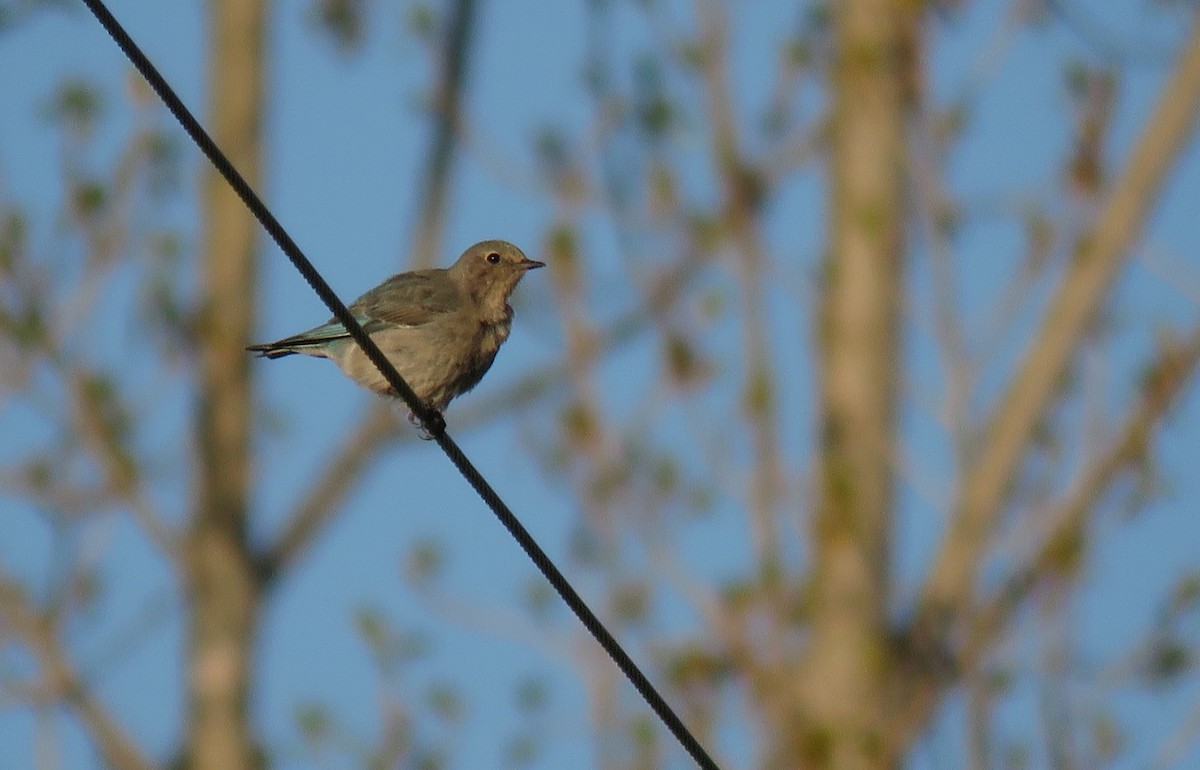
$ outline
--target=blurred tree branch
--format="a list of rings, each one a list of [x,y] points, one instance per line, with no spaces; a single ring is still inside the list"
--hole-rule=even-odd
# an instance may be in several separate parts
[[[832,77],[833,100],[830,250],[818,329],[820,439],[812,543],[810,643],[795,688],[800,700],[790,718],[804,726],[793,732],[788,750],[776,760],[786,765],[785,757],[799,755],[806,766],[847,770],[888,767],[898,760],[900,746],[884,741],[883,720],[890,710],[888,699],[887,605],[892,521],[901,291],[906,259],[902,191],[906,157],[905,124],[910,111],[921,15],[916,5],[894,0],[856,0],[838,4],[832,12],[837,49]]]
[[[194,505],[181,563],[187,615],[186,682],[187,709],[184,760],[189,770],[250,770],[259,767],[261,750],[250,724],[249,702],[262,590],[249,538],[248,519],[252,385],[250,359],[244,350],[253,330],[257,296],[259,226],[235,192],[213,168],[206,168],[201,195],[204,241],[199,257],[200,289],[197,343],[199,361],[193,422],[197,445]],[[207,8],[211,39],[208,81],[209,126],[213,138],[252,186],[261,181],[267,0],[211,0]]]
[[[413,269],[434,267],[441,251],[440,244],[445,225],[445,213],[451,196],[449,190],[451,168],[459,127],[463,120],[461,106],[472,45],[472,31],[478,11],[475,0],[456,0],[450,5],[444,41],[441,46],[432,113],[434,129],[424,176],[419,188],[423,192],[420,216],[416,220],[417,231],[409,253]]]
[[[144,755],[103,704],[94,697],[74,667],[58,639],[58,620],[32,604],[21,587],[7,576],[0,576],[0,642],[8,635],[20,641],[37,660],[41,668],[41,684],[28,689],[26,698],[46,703],[65,702],[76,712],[107,766],[117,770],[152,770],[154,766]]]
[[[966,469],[949,528],[924,588],[914,626],[919,634],[932,634],[930,641],[942,638],[964,615],[974,593],[976,570],[988,545],[994,522],[1002,511],[1031,437],[1046,415],[1074,353],[1103,303],[1120,269],[1127,263],[1148,211],[1193,127],[1200,104],[1200,26],[1197,22],[1153,114],[1089,230],[1080,237],[1067,270],[1019,370],[996,407],[979,438],[977,452]]]
[[[1142,468],[1157,430],[1195,376],[1200,360],[1200,327],[1195,328],[1185,341],[1166,343],[1152,366],[1148,367],[1141,386],[1140,397],[1109,444],[1078,474],[1069,493],[1049,509],[1039,526],[1044,530],[1034,550],[1007,578],[1001,588],[974,608],[968,617],[964,643],[956,664],[943,663],[920,671],[921,676],[909,685],[915,688],[911,702],[897,713],[895,742],[904,746],[920,732],[959,672],[977,668],[988,653],[1004,638],[1017,612],[1040,583],[1057,572],[1067,568],[1081,559],[1086,528],[1104,499],[1123,475]]]
[[[777,515],[784,481],[779,449],[777,391],[768,342],[766,304],[763,290],[768,264],[759,223],[759,211],[768,192],[761,172],[744,161],[728,85],[727,23],[712,0],[696,0],[696,14],[700,22],[701,65],[712,135],[709,145],[710,161],[718,176],[721,190],[720,216],[731,237],[738,259],[734,269],[739,283],[742,315],[741,327],[745,360],[741,402],[750,428],[752,452],[752,473],[746,493],[756,561],[766,580],[778,579],[780,567]]]
[[[661,3],[595,0],[582,8],[586,49],[565,81],[587,91],[547,125],[506,113],[504,129],[529,135],[531,158],[505,148],[501,171],[485,142],[510,138],[463,115],[474,49],[497,41],[476,0],[449,0],[403,8],[430,66],[428,137],[407,253],[418,268],[440,257],[459,163],[544,200],[542,241],[557,305],[538,319],[560,350],[457,406],[452,425],[463,431],[526,411],[517,439],[567,501],[567,559],[607,621],[668,687],[668,697],[704,742],[744,729],[753,739],[741,763],[773,770],[894,769],[961,729],[963,765],[978,770],[1004,762],[1101,767],[1115,739],[1086,721],[1124,696],[1119,689],[1194,680],[1197,645],[1182,620],[1158,621],[1076,698],[1076,674],[1095,671],[1071,625],[1089,587],[1088,558],[1108,533],[1106,510],[1143,506],[1158,489],[1151,444],[1198,367],[1200,326],[1180,342],[1166,332],[1132,398],[1107,417],[1145,311],[1175,327],[1174,307],[1113,290],[1143,229],[1185,253],[1148,215],[1193,126],[1200,97],[1200,25],[1119,175],[1109,175],[1123,120],[1143,109],[1131,59],[1081,30],[1072,4],[1001,0],[995,5],[877,0],[809,4],[772,15],[778,48],[744,49],[761,19],[697,0],[688,19]],[[378,722],[369,738],[315,698],[297,709],[298,736],[273,734],[270,758],[259,745],[251,708],[260,676],[260,628],[283,580],[322,536],[373,463],[416,439],[385,403],[373,400],[310,474],[284,469],[303,483],[275,541],[251,546],[251,376],[242,349],[254,309],[256,228],[210,178],[202,190],[199,313],[186,309],[191,275],[137,237],[161,219],[137,192],[154,175],[155,133],[140,121],[109,176],[91,172],[98,97],[76,83],[57,94],[65,201],[45,218],[55,222],[52,250],[30,244],[21,214],[0,198],[0,388],[48,429],[0,473],[50,539],[48,600],[37,603],[0,574],[0,634],[32,659],[27,681],[3,672],[4,699],[43,720],[34,739],[53,762],[55,707],[74,709],[106,762],[122,770],[148,763],[86,685],[107,686],[138,640],[178,602],[188,627],[185,742],[172,767],[245,769],[303,754],[372,766],[438,766],[463,736],[460,688],[408,675],[423,642],[386,626],[391,605],[356,618],[378,674]],[[487,610],[419,579],[411,587],[436,617],[525,642],[577,668],[598,768],[658,768],[679,755],[549,592],[528,591],[521,614]],[[1085,50],[1059,39],[1033,66],[1064,67],[1068,105],[1044,124],[1069,138],[1041,172],[1061,184],[995,192],[1014,176],[984,180],[955,154],[1010,139],[986,111],[1034,26],[1065,23],[1085,38]],[[210,107],[218,138],[253,179],[259,172],[266,2],[211,1]],[[108,563],[113,509],[135,519],[173,577],[96,651],[67,649],[74,623],[91,609]],[[158,376],[197,358],[200,373],[170,393],[197,393],[192,455],[158,457],[146,444],[180,446],[177,415],[164,408],[169,431],[140,414]],[[105,292],[130,262],[172,344],[146,347],[141,313],[113,306]],[[320,0],[317,9],[343,43],[355,43],[385,3]],[[981,239],[998,233],[1025,243],[1003,256],[1006,285],[974,286]],[[505,760],[527,762],[565,726],[523,717]],[[1193,752],[1198,709],[1156,750],[1164,766]],[[134,317],[136,354],[107,362],[110,321]],[[956,86],[941,41],[980,46]],[[1020,700],[1037,723],[1019,747],[1003,717]],[[1170,602],[1198,604],[1200,577],[1183,575]],[[930,349],[940,358],[944,389],[922,389]],[[180,533],[160,497],[166,490],[183,500]],[[991,31],[957,20],[978,13],[1003,16]],[[911,541],[916,519],[952,512]],[[826,205],[827,240],[806,236]],[[1029,306],[1050,294],[1043,319],[1028,319]],[[1022,332],[1032,340],[1024,356],[1008,346]],[[150,254],[149,270],[124,254]]]

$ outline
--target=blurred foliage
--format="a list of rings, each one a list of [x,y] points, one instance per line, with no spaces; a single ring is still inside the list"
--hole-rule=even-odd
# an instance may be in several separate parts
[[[310,16],[317,29],[328,36],[341,51],[346,52],[355,51],[362,43],[370,4],[369,0],[314,0],[310,10]]]
[[[690,527],[730,523],[697,520],[715,510],[744,510],[753,490],[745,418],[783,426],[810,396],[771,368],[745,369],[743,327],[748,311],[737,280],[757,281],[787,303],[788,323],[799,325],[830,280],[830,261],[773,240],[800,181],[824,175],[830,125],[827,84],[835,66],[832,2],[806,3],[780,37],[770,94],[752,106],[733,88],[744,142],[714,150],[713,102],[705,100],[705,74],[719,56],[698,24],[677,23],[663,2],[588,3],[589,34],[597,34],[576,81],[587,90],[593,121],[582,126],[559,115],[533,115],[512,186],[541,197],[546,215],[542,246],[563,334],[563,376],[535,413],[525,417],[531,456],[573,503],[563,550],[596,607],[655,663],[653,672],[708,740],[724,730],[714,714],[737,701],[746,725],[767,732],[813,616],[808,554],[797,544],[782,560],[747,565],[699,587],[685,565]],[[60,140],[64,172],[61,209],[34,217],[17,203],[0,198],[0,383],[37,381],[30,408],[44,408],[47,392],[71,397],[74,409],[51,408],[52,437],[5,467],[4,482],[32,500],[61,533],[65,550],[80,549],[69,531],[100,508],[128,505],[170,451],[150,440],[158,406],[140,388],[154,374],[91,359],[87,335],[106,322],[102,287],[115,270],[137,277],[139,310],[131,338],[165,361],[190,366],[197,342],[193,278],[188,273],[198,237],[164,213],[191,193],[186,158],[190,150],[141,85],[133,84],[126,104],[87,77],[67,79],[37,109]],[[1077,222],[1060,213],[1056,198],[1092,207],[1111,181],[1110,133],[1128,66],[1111,52],[1128,48],[1118,36],[1097,40],[1089,27],[1084,42],[1060,63],[1068,150],[1038,184],[1045,188],[1012,203],[970,200],[947,189],[929,207],[932,235],[951,249],[981,222],[1006,219],[1019,241],[1011,286],[996,289],[1018,309],[1070,260],[1087,252]],[[378,676],[381,727],[377,742],[365,741],[314,700],[296,705],[293,719],[298,736],[317,758],[352,757],[352,766],[429,768],[451,765],[457,733],[476,715],[462,675],[429,676],[435,639],[374,607],[361,608],[350,618]],[[446,4],[379,0],[310,0],[306,14],[314,31],[342,55],[358,55],[390,14],[432,60]],[[1195,672],[1194,623],[1200,606],[1200,572],[1179,575],[1126,680],[1158,693],[1187,681]],[[556,694],[541,672],[515,678],[510,700],[518,718],[497,753],[510,768],[542,763],[560,728]],[[1071,408],[1052,414],[1037,427],[1035,456],[1013,490],[1013,510],[1040,510],[1066,482],[1081,436]],[[669,754],[659,724],[627,692],[614,696],[612,718],[594,726],[602,756],[617,756],[614,767],[660,768]],[[975,77],[942,103],[923,104],[910,129],[925,132],[935,166],[949,177],[956,152],[985,117]],[[569,646],[582,660],[575,621],[539,574],[519,584],[514,629],[558,652]],[[400,575],[437,610],[454,568],[452,546],[430,537],[413,543],[403,555]],[[1045,579],[1073,586],[1087,579],[1096,532],[1080,528],[1048,541]],[[1091,709],[1077,718],[1080,741],[1103,763],[1118,762],[1132,737],[1119,710]],[[789,543],[810,524],[808,449],[788,445],[786,497],[778,506]],[[1140,513],[1165,493],[1148,441],[1131,467],[1132,484],[1105,508]],[[989,659],[979,670],[984,695],[994,702],[1020,699],[1030,678],[1029,660]],[[995,767],[1037,767],[1044,749],[997,722],[990,737]],[[760,221],[770,247],[779,251],[747,277],[738,240],[739,215]],[[102,598],[101,575],[82,568],[64,578],[60,593],[75,614]],[[106,122],[132,110],[136,127],[114,162],[91,144]],[[1079,29],[1079,18],[1063,16],[1060,3],[1026,3],[1012,10],[1019,28],[1062,24]],[[1170,386],[1172,340],[1162,340],[1136,386],[1147,396]],[[0,0],[0,34],[42,9],[71,6],[69,0]],[[633,318],[638,359],[621,359],[618,371],[601,370],[598,362],[618,346],[616,316]],[[621,48],[598,32],[618,12],[646,26],[648,38]],[[819,730],[786,740],[811,758],[829,755],[832,738]],[[617,265],[599,269],[597,220],[616,241]],[[889,225],[888,212],[870,207],[852,213],[868,232],[878,234]],[[1067,401],[1086,389],[1085,371],[1071,368],[1057,384]],[[956,3],[931,3],[934,31],[949,30]],[[1001,340],[1014,322],[995,313],[976,324]],[[633,403],[612,403],[604,377],[621,377]],[[681,634],[673,613],[683,606],[705,631]],[[471,125],[459,127],[468,152],[488,152]],[[585,670],[585,686],[603,689],[617,676]],[[1097,318],[1092,339],[1100,346],[1116,322]],[[685,437],[674,446],[657,443],[667,422]],[[1192,10],[1195,0],[1151,0],[1169,11]],[[913,666],[922,652],[897,643],[895,657]],[[791,362],[792,350],[771,350],[770,367]],[[728,529],[718,530],[730,552],[744,547]],[[69,233],[67,247],[41,235],[48,229]],[[920,404],[922,383],[907,383],[905,396]],[[75,302],[80,313],[61,324],[62,307]],[[649,376],[626,361],[652,361]],[[966,455],[986,436],[968,436]]]

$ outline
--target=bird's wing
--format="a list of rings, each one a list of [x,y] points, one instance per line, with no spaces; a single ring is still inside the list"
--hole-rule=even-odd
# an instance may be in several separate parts
[[[426,324],[438,317],[453,312],[460,306],[461,300],[453,282],[443,270],[424,270],[398,274],[358,298],[350,307],[357,317],[366,317],[368,325],[380,324],[390,326],[418,326]]]
[[[371,333],[390,327],[403,326],[411,327],[423,325],[456,309],[461,301],[452,281],[445,276],[441,269],[398,274],[361,296],[350,305],[349,309],[366,332]],[[339,321],[332,317],[326,323],[284,339],[247,348],[271,357],[323,346],[328,343],[351,336]]]

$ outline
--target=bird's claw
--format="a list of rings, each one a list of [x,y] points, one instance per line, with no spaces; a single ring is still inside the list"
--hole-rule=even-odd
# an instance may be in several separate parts
[[[410,410],[407,416],[407,420],[417,429],[418,437],[424,440],[433,440],[434,436],[418,416]],[[445,428],[445,422],[440,412],[431,408],[427,413],[427,417],[434,432],[444,432]]]

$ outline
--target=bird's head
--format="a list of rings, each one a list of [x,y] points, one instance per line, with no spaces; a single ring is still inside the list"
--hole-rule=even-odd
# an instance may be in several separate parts
[[[450,270],[462,283],[481,310],[498,314],[507,311],[507,300],[519,281],[528,270],[543,267],[545,263],[530,259],[514,244],[501,240],[486,240],[469,247],[458,259]]]

